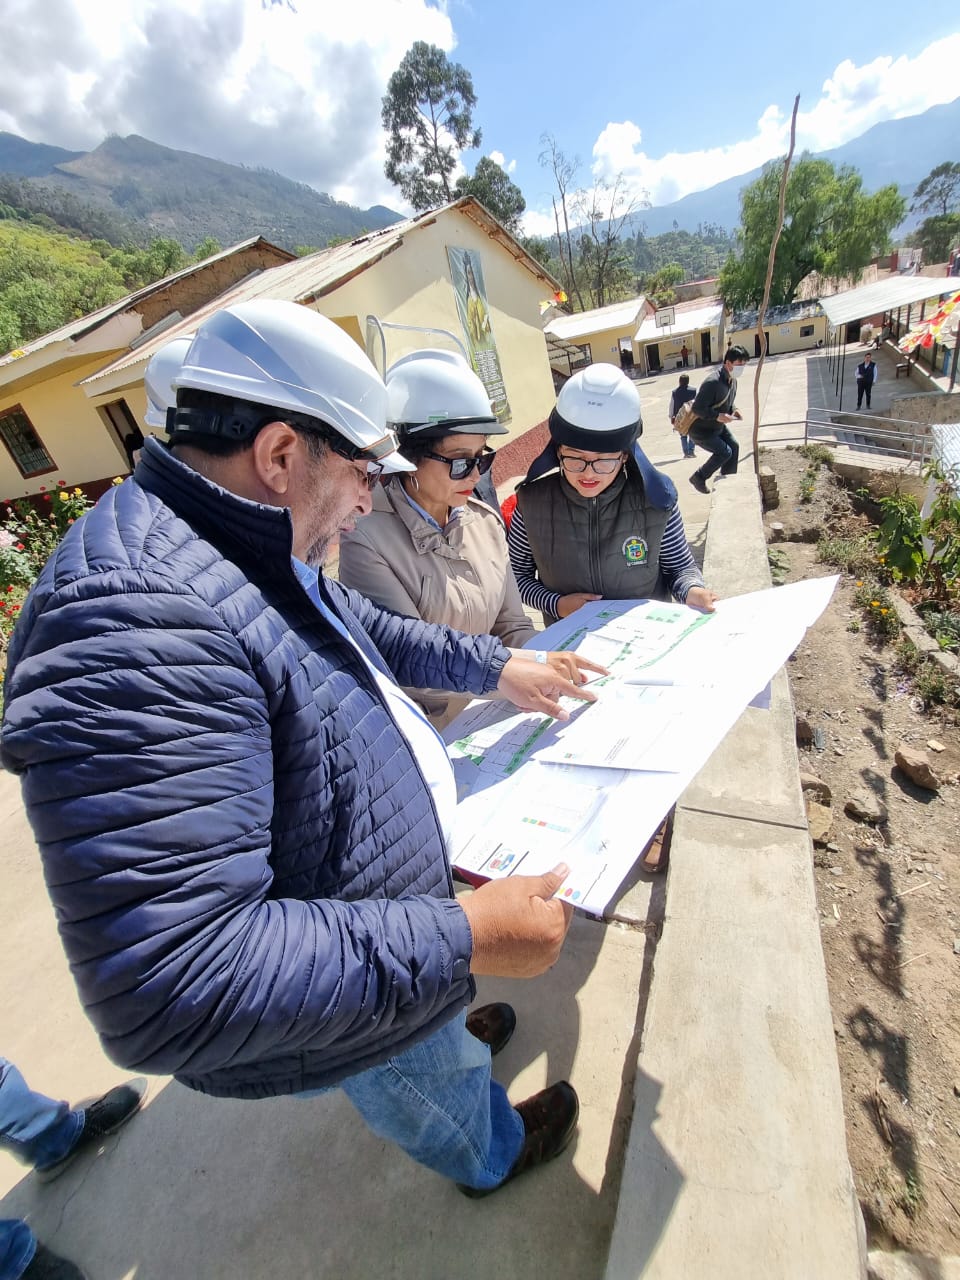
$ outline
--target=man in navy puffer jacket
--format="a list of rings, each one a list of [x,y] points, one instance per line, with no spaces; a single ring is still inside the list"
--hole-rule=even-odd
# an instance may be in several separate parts
[[[112,1059],[213,1094],[247,1098],[317,1091],[340,1083],[372,1127],[476,1196],[561,1151],[576,1128],[577,1096],[563,1081],[513,1108],[490,1075],[490,1049],[465,1031],[463,1009],[475,993],[471,973],[534,977],[556,961],[571,910],[553,896],[566,871],[489,883],[461,903],[454,897],[443,835],[456,797],[443,745],[397,685],[498,693],[520,706],[557,712],[560,694],[588,695],[544,665],[514,657],[494,637],[470,637],[386,612],[317,573],[331,539],[370,509],[370,487],[383,469],[407,469],[385,427],[386,389],[358,347],[332,323],[295,303],[255,302],[226,307],[200,326],[176,381],[178,406],[168,416],[169,448],[148,439],[137,471],[72,528],[43,571],[23,611],[8,659],[2,763],[19,774],[62,938],[83,1003]]]

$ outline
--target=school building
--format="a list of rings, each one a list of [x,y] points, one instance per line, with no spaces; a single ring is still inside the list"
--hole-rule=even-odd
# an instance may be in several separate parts
[[[561,286],[472,196],[449,205],[344,244],[299,259],[257,237],[147,287],[0,358],[0,497],[34,496],[58,483],[83,486],[95,494],[129,469],[129,444],[141,428],[146,401],[142,378],[149,358],[170,339],[193,332],[205,317],[227,304],[261,298],[285,299],[308,306],[331,318],[364,347],[380,370],[405,352],[430,345],[461,349],[484,380],[498,416],[513,438],[545,420],[554,402],[554,383],[541,323],[541,303]]]

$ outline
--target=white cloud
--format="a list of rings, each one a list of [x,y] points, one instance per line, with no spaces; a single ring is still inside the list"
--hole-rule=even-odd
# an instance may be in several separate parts
[[[508,174],[515,172],[517,165],[516,158],[507,162],[504,153],[496,149],[488,152],[488,158],[503,169]]]
[[[915,57],[879,57],[860,68],[848,59],[840,63],[823,85],[823,95],[809,112],[801,111],[798,116],[798,144],[813,150],[824,150],[840,145],[881,121],[920,113],[932,106],[953,101],[958,91],[957,66],[960,61],[960,36],[960,32],[930,44]]]
[[[110,133],[138,133],[167,146],[214,156],[230,162],[269,168],[359,204],[382,202],[398,207],[398,192],[384,178],[380,103],[388,78],[414,40],[423,39],[450,52],[456,41],[446,9],[424,0],[354,0],[348,5],[328,5],[306,0],[291,7],[254,0],[117,0],[110,6],[82,0],[6,0],[0,56],[0,128],[31,139],[75,149],[93,149]]]
[[[552,211],[547,212],[527,208],[522,218],[523,235],[536,236],[547,238],[556,234],[556,226]]]
[[[937,104],[951,102],[958,94],[956,67],[960,61],[960,33],[934,42],[915,57],[880,57],[860,68],[845,59],[824,83],[821,98],[808,110],[798,112],[797,150],[823,151],[843,144],[880,121],[918,114]],[[642,150],[642,129],[631,120],[607,123],[593,147],[593,176],[609,181],[622,172],[632,195],[648,193],[652,205],[665,204],[729,178],[749,171],[786,152],[789,140],[789,114],[793,103],[769,105],[759,119],[753,136],[728,145],[686,152],[672,152],[654,159]]]

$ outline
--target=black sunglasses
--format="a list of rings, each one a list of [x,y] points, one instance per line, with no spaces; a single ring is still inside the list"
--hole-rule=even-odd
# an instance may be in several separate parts
[[[492,466],[496,455],[496,451],[486,446],[481,453],[474,457],[452,459],[433,452],[424,452],[421,456],[444,463],[449,468],[451,480],[460,480],[470,475],[475,468],[480,476],[487,473]]]

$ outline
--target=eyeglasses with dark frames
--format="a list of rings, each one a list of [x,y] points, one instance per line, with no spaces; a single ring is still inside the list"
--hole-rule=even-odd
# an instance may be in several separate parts
[[[283,419],[298,433],[317,436],[323,440],[332,452],[348,461],[365,461],[367,466],[365,478],[368,489],[372,491],[376,486],[385,469],[383,464],[370,460],[370,451],[352,444],[322,422],[304,415],[289,413]],[[383,456],[385,444],[390,446],[388,451],[397,450],[398,442],[390,432],[372,447],[379,456]]]
[[[559,454],[560,463],[563,469],[573,474],[582,474],[588,469],[592,469],[596,475],[607,475],[614,474],[623,464],[624,459],[622,454],[614,458],[600,458],[592,460],[588,460],[563,454]]]
[[[466,478],[476,469],[479,477],[485,474],[492,468],[496,451],[486,446],[483,451],[475,457],[459,458],[449,458],[434,452],[424,452],[422,456],[445,464],[450,469],[450,476],[452,480],[460,480]]]

